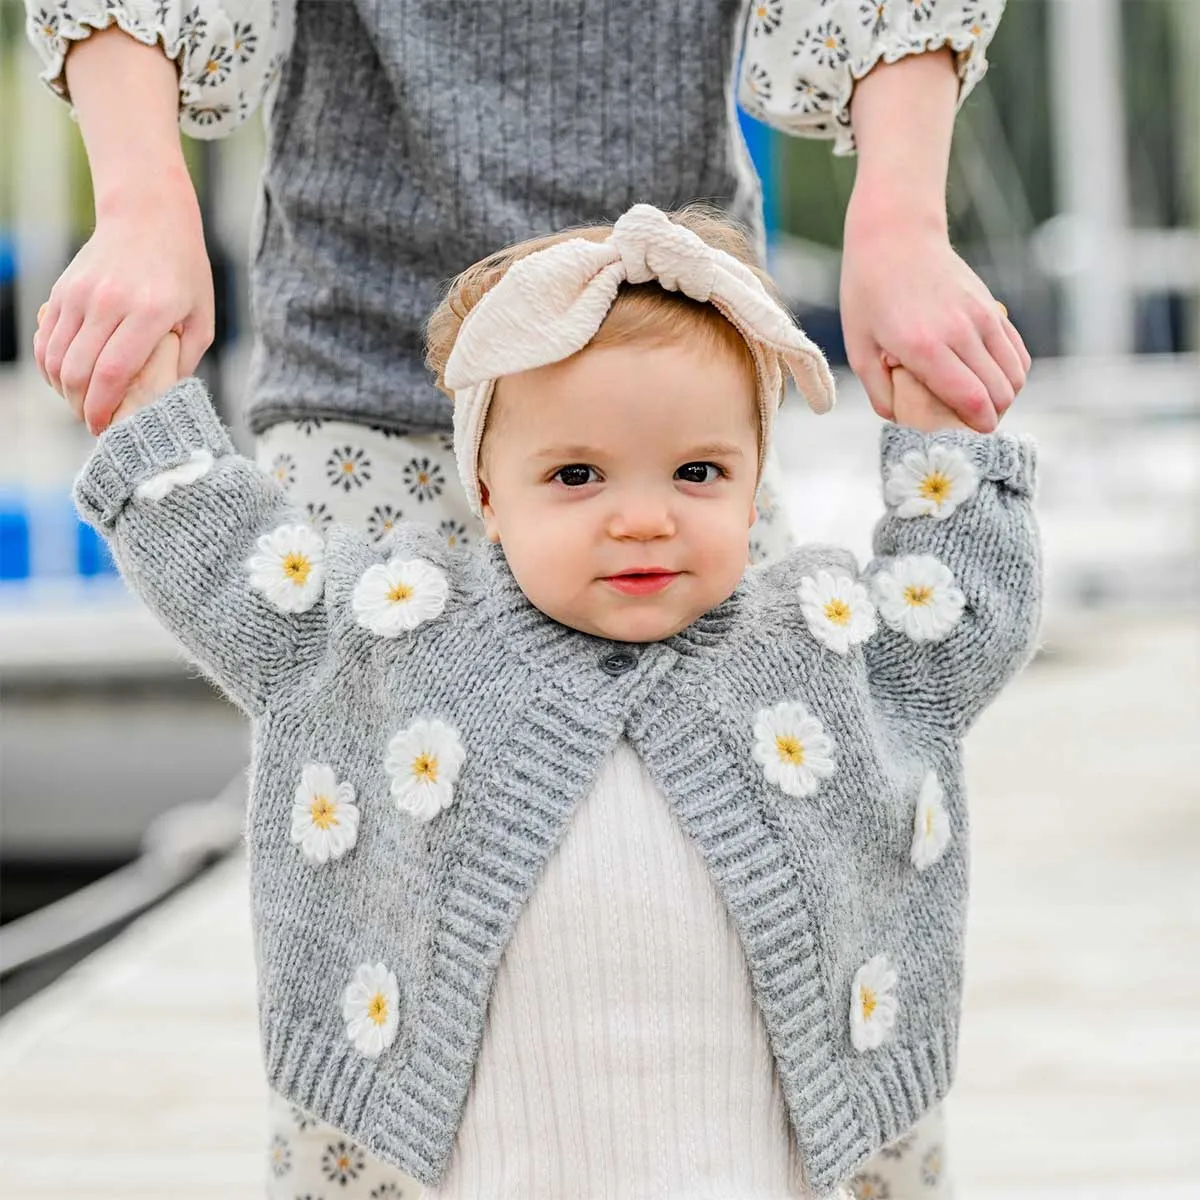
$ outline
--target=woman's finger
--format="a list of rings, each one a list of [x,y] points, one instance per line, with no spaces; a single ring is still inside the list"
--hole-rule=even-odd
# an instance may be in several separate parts
[[[1027,377],[1032,365],[1032,358],[1018,330],[1005,312],[1002,316],[1002,323],[1005,333],[1017,354]]]
[[[995,404],[998,412],[1006,411],[1025,382],[1026,372],[1022,362],[1004,326],[1002,319],[996,319],[982,334],[984,347],[996,365],[1000,368],[1011,389],[1012,395],[1007,401]]]
[[[990,433],[995,429],[998,419],[989,391],[973,369],[945,341],[932,341],[924,350],[909,354],[901,361],[931,392],[952,409],[968,425],[979,432]]]
[[[97,362],[105,346],[121,320],[120,312],[110,310],[106,313],[94,311],[87,318],[72,341],[62,362],[60,373],[63,394],[77,415],[82,417],[85,397]]]
[[[67,302],[61,309],[53,330],[46,343],[45,360],[46,374],[51,387],[61,395],[64,395],[61,380],[61,367],[67,351],[83,323],[84,311]]]
[[[53,296],[42,305],[38,313],[38,323],[34,336],[34,361],[47,386],[53,387],[45,363],[45,356],[49,340],[57,323],[60,313],[60,302]]]
[[[950,348],[985,387],[992,407],[998,418],[1012,403],[1015,397],[1015,390],[1007,375],[995,358],[977,328],[973,324],[950,342]]]
[[[83,417],[90,431],[97,435],[107,427],[135,377],[145,368],[155,349],[167,331],[145,319],[130,315],[120,323],[109,338],[96,362],[83,404]]]

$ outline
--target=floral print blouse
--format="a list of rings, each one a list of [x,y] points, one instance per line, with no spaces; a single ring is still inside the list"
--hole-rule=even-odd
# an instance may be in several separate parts
[[[849,121],[849,102],[854,83],[880,61],[893,62],[907,55],[947,46],[955,52],[960,83],[960,105],[986,70],[986,48],[999,21],[1006,0],[750,0],[744,35],[744,50],[737,82],[738,103],[755,117],[790,135],[833,138],[835,154],[851,154],[855,145]],[[181,131],[195,138],[220,138],[244,122],[260,103],[270,103],[271,89],[290,46],[294,0],[26,0],[28,35],[43,64],[42,78],[58,95],[68,98],[63,64],[69,44],[113,23],[146,45],[158,45],[179,67]]]
[[[959,107],[987,69],[986,51],[1003,11],[1005,0],[751,0],[738,83],[738,103],[753,116],[786,134],[833,139],[835,155],[853,154],[855,146],[848,110],[854,84],[881,61],[891,63],[911,54],[948,47],[954,52],[959,80]]]

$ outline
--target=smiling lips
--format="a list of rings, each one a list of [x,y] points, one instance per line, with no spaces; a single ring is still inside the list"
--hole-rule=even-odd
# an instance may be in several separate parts
[[[660,591],[669,585],[673,579],[677,577],[678,572],[671,572],[659,567],[633,569],[618,575],[605,577],[605,581],[621,592],[631,595],[645,595]]]

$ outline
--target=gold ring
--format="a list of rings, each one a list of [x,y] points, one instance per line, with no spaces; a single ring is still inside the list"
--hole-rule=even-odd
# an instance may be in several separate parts
[[[48,308],[48,302],[44,302],[39,308],[37,316],[38,324],[40,325]]]
[[[1007,318],[1008,314],[1008,310],[1005,304],[1000,301],[996,301],[998,307],[1003,317]]]

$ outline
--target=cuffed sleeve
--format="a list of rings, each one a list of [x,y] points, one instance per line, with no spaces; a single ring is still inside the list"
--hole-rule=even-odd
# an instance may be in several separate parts
[[[986,51],[1003,12],[1005,0],[831,0],[751,0],[738,79],[738,102],[752,116],[789,135],[833,139],[835,155],[853,154],[856,146],[850,120],[850,101],[855,83],[880,62],[893,63],[909,55],[949,47],[954,53],[959,81],[958,108],[987,70]]]
[[[158,47],[179,69],[180,129],[191,137],[210,139],[221,138],[243,123],[268,95],[289,46],[292,21],[288,3],[277,0],[26,0],[26,33],[44,66],[40,76],[57,95],[69,100],[64,67],[69,45],[113,24],[143,44]]]
[[[145,409],[111,427],[100,438],[74,485],[74,499],[81,516],[107,538],[125,580],[183,646],[202,671],[251,716],[262,715],[276,694],[316,666],[327,651],[323,540],[293,507],[277,482],[235,451],[201,381],[187,378]]]
[[[1036,448],[1032,440],[999,433],[987,435],[961,430],[925,434],[889,424],[883,431],[881,453],[887,513],[873,531],[875,556],[864,574],[880,616],[878,631],[864,646],[870,687],[884,710],[961,737],[1003,685],[1029,661],[1035,649],[1043,602],[1040,539],[1032,508],[1036,485]]]

